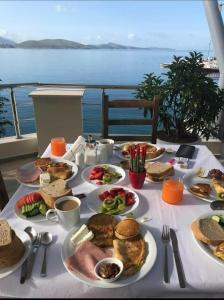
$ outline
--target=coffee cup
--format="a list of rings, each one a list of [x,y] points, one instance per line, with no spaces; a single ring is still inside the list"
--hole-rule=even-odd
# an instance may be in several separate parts
[[[105,145],[106,149],[107,149],[107,153],[108,157],[112,157],[113,156],[113,152],[114,140],[112,139],[101,139],[100,141],[99,139],[99,144],[104,145]]]
[[[80,208],[81,202],[79,198],[72,196],[63,196],[65,197],[58,198],[54,203],[54,207],[53,209],[49,209],[46,214],[46,218],[50,221],[57,223],[59,223],[64,229],[69,230],[74,227],[74,226],[80,222]]]

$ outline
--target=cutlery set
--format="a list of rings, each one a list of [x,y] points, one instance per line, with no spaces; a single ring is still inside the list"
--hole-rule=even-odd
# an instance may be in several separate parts
[[[176,267],[178,276],[179,284],[181,288],[185,288],[186,286],[186,282],[183,268],[179,252],[178,243],[177,237],[175,232],[171,227],[169,230],[169,226],[165,225],[163,225],[161,239],[164,245],[164,251],[165,249],[164,256],[164,281],[169,284],[169,279],[168,260],[168,251],[167,247],[170,242],[170,238],[171,240],[172,246]]]
[[[47,266],[46,261],[46,252],[47,248],[51,243],[53,239],[52,235],[48,232],[44,232],[38,233],[31,227],[29,226],[24,229],[24,230],[30,237],[32,243],[32,247],[31,252],[27,259],[26,259],[22,265],[20,279],[20,283],[23,284],[26,280],[31,278],[34,262],[36,255],[37,251],[42,244],[44,247],[44,255],[40,276],[43,277],[47,276],[46,267]]]

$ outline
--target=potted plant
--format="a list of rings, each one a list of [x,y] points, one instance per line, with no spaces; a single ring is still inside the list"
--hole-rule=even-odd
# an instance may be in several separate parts
[[[139,144],[136,145],[134,144],[129,146],[130,160],[129,165],[130,167],[129,172],[129,176],[130,182],[133,188],[140,189],[141,189],[144,183],[146,175],[145,165],[146,151],[146,145],[143,145],[141,148]]]
[[[166,75],[166,80],[152,73],[144,75],[145,79],[139,86],[135,95],[137,99],[152,99],[154,95],[159,95],[161,99],[160,105],[158,138],[170,142],[184,143],[197,141],[200,136],[207,140],[211,137],[218,137],[219,129],[220,126],[217,122],[219,114],[224,107],[224,90],[220,90],[216,82],[211,78],[207,77],[203,65],[203,55],[194,51],[189,53],[189,56],[181,57],[174,56],[172,63],[167,66],[168,70],[164,75]],[[148,111],[144,109],[144,115],[147,116]]]

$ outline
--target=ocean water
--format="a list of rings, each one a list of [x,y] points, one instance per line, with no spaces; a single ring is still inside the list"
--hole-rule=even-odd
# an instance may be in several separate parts
[[[0,75],[1,83],[18,83],[31,82],[54,83],[94,84],[135,85],[141,83],[144,79],[144,74],[152,72],[163,77],[166,69],[160,67],[160,63],[168,63],[172,61],[173,55],[180,56],[188,55],[189,51],[146,50],[93,50],[43,49],[0,49]],[[84,132],[93,132],[97,133],[101,132],[101,91],[93,89],[86,89],[83,100],[83,124]],[[30,88],[15,88],[20,127],[22,134],[36,132],[32,101],[28,95],[35,87]],[[150,127],[146,126],[127,126],[116,126],[110,132],[115,132],[126,133],[131,131],[134,133],[148,133]],[[107,90],[109,96],[115,98],[134,98],[133,91],[121,90]],[[120,109],[120,117],[125,118],[133,116],[142,117],[143,112],[137,109],[128,111],[125,108],[122,112]],[[6,106],[7,111],[5,115],[8,119],[12,120],[11,106],[9,101]],[[15,135],[13,126],[8,126],[6,132],[6,136]],[[0,93],[10,99],[10,95],[9,90],[5,90]],[[113,114],[118,116],[118,111],[114,109]]]

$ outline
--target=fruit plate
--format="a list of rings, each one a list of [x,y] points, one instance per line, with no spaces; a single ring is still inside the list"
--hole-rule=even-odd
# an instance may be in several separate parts
[[[76,164],[74,162],[70,161],[60,158],[52,158],[50,159],[54,162],[62,162],[68,164],[70,167],[71,165],[72,174],[73,175],[64,181],[68,182],[74,179],[78,172],[78,168]],[[39,180],[37,180],[33,182],[27,183],[20,180],[18,176],[16,176],[17,181],[21,184],[30,187],[39,188],[40,186]],[[30,169],[34,169],[35,167],[35,161],[22,165],[24,166],[19,167],[20,170],[24,170],[25,171]]]
[[[202,251],[208,256],[223,266],[224,266],[224,260],[221,259],[217,257],[213,254],[214,246],[210,246],[206,244],[201,241],[197,240],[192,231],[192,234],[193,238],[197,245],[201,250]],[[197,220],[211,217],[214,215],[223,215],[224,217],[224,210],[215,210],[208,213],[205,213],[201,215],[192,222],[192,223]]]
[[[9,275],[15,271],[21,266],[28,256],[31,250],[32,244],[31,240],[29,236],[25,231],[21,231],[16,229],[15,231],[17,236],[18,236],[23,243],[25,247],[25,252],[22,258],[14,265],[10,267],[0,269],[0,279],[5,277]]]
[[[99,195],[106,191],[110,191],[112,189],[124,189],[126,193],[131,193],[133,194],[133,198],[135,201],[135,202],[133,205],[127,206],[126,207],[125,211],[116,214],[120,215],[126,215],[132,212],[138,207],[139,203],[139,198],[136,192],[126,187],[114,185],[115,186],[106,186],[100,187],[94,190],[87,195],[86,203],[87,203],[88,208],[92,211],[96,213],[99,213],[100,211],[100,206],[102,203],[102,202],[99,197]]]
[[[191,192],[191,190],[189,190],[192,185],[199,183],[210,184],[210,182],[211,182],[209,178],[202,178],[198,176],[197,177],[196,171],[193,171],[188,173],[183,176],[183,182],[185,189],[186,189],[194,196],[200,199],[208,202],[212,202],[216,200],[218,200],[216,196],[216,194],[214,190],[212,189],[211,193],[209,197],[205,197],[197,195]]]
[[[147,251],[145,261],[139,272],[138,272],[131,276],[125,277],[121,277],[117,280],[113,282],[106,282],[102,280],[91,280],[85,276],[80,273],[69,270],[65,263],[66,258],[72,255],[74,251],[74,248],[70,240],[75,231],[85,222],[83,220],[79,225],[71,229],[68,233],[62,245],[61,252],[61,257],[64,265],[66,269],[71,275],[76,280],[78,280],[90,286],[102,288],[117,288],[125,286],[130,285],[138,281],[148,274],[154,265],[156,260],[157,254],[157,247],[156,242],[153,236],[146,225],[142,224],[141,227],[140,232],[145,241],[147,245],[146,244]]]
[[[163,156],[165,152],[165,149],[157,146],[153,144],[141,142],[134,142],[132,143],[128,142],[130,143],[125,143],[117,145],[116,148],[117,150],[115,152],[117,156],[125,160],[129,160],[130,158],[129,154],[125,155],[122,152],[123,148],[126,146],[133,144],[145,144],[150,148],[148,149],[153,148],[151,149],[155,148],[156,151],[164,151],[157,156],[152,158],[147,158],[147,153],[146,156],[146,161],[153,161],[157,160]]]
[[[86,168],[82,171],[81,176],[82,180],[86,182],[95,186],[99,186],[98,182],[101,182],[101,180],[97,179],[90,180],[90,175],[94,168],[102,168],[105,166],[108,168],[109,172],[115,172],[119,174],[120,174],[121,177],[119,178],[112,178],[111,182],[109,183],[103,183],[103,185],[110,184],[120,184],[124,181],[126,174],[124,170],[120,167],[115,165],[107,164],[98,164],[100,165],[91,166]]]

